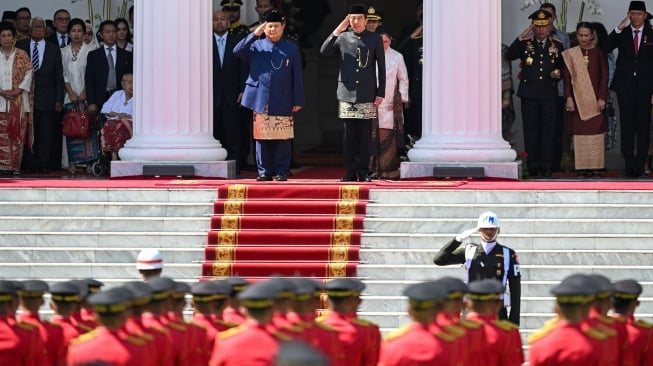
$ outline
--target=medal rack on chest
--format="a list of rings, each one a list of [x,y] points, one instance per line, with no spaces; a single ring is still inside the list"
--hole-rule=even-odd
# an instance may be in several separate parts
[[[533,38],[527,40],[526,50],[524,52],[527,56],[525,61],[528,66],[532,65],[538,53],[543,51],[539,46],[537,41]],[[559,56],[559,51],[551,37],[548,37],[546,41],[549,44],[548,51],[550,62],[551,64],[555,64],[557,59]]]

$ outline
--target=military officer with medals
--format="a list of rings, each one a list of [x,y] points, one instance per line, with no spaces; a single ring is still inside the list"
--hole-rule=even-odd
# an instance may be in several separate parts
[[[556,105],[558,96],[557,91],[557,86],[561,79],[563,64],[561,53],[565,48],[559,40],[554,39],[549,36],[552,26],[552,14],[540,9],[529,16],[533,23],[511,44],[506,53],[506,57],[511,60],[520,59],[522,68],[519,87],[517,95],[521,98],[521,104],[524,133],[525,150],[528,155],[527,164],[530,177],[551,177],[554,156],[555,136]],[[529,36],[532,31],[533,37]]]

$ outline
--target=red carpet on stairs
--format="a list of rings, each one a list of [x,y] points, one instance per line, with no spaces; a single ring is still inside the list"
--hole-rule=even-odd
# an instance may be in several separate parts
[[[207,278],[237,275],[245,277],[266,277],[270,275],[299,276],[326,278],[356,276],[366,204],[369,197],[369,188],[363,185],[321,184],[258,184],[227,184],[218,188],[218,198],[214,203],[214,214],[211,218],[211,229],[207,236],[207,244],[202,265],[202,277]]]

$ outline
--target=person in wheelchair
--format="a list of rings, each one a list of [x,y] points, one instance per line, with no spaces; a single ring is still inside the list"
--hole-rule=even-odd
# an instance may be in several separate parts
[[[122,90],[115,91],[103,106],[100,113],[107,119],[101,130],[101,144],[103,153],[107,154],[111,153],[111,160],[118,160],[118,152],[124,145],[127,140],[131,138],[132,134],[133,96],[133,74],[128,72],[123,75],[121,82]]]

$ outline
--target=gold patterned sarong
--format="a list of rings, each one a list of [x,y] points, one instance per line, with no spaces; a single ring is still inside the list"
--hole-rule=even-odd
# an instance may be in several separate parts
[[[259,140],[285,140],[294,138],[293,120],[293,116],[271,116],[267,114],[267,107],[266,112],[262,113],[253,112],[253,138]]]
[[[377,108],[374,103],[351,103],[343,101],[339,101],[339,118],[344,119],[370,119],[377,118]]]
[[[573,135],[575,168],[576,170],[593,169],[601,169],[605,168],[605,133],[602,133],[594,135]]]

